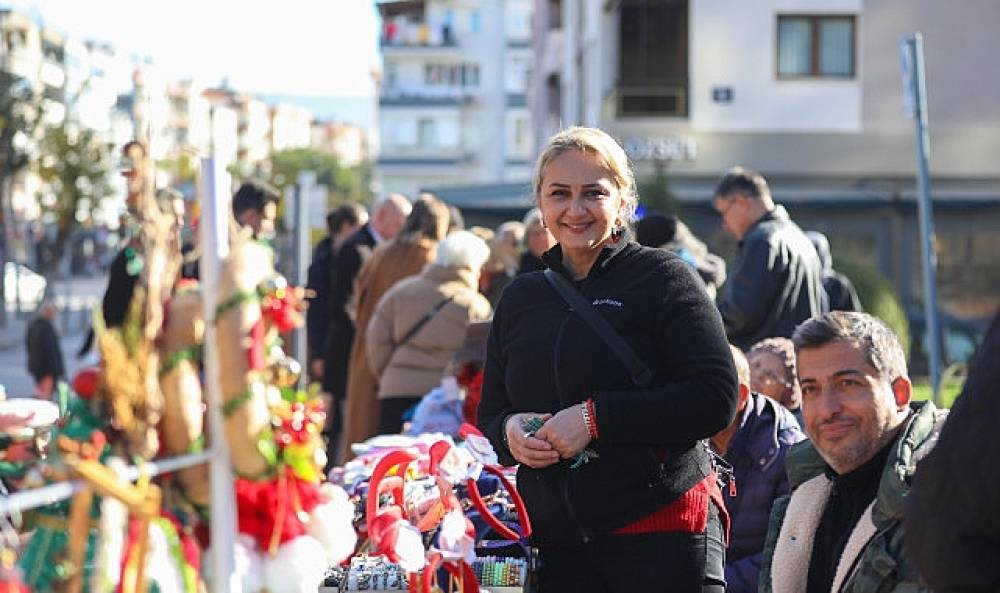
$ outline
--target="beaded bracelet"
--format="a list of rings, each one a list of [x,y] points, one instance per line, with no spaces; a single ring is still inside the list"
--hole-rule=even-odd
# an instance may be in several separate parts
[[[597,422],[596,407],[593,399],[589,399],[585,401],[585,406],[588,411],[590,422],[589,429],[592,429],[592,438],[596,441],[599,437],[598,424]]]
[[[592,440],[596,440],[598,437],[593,409],[592,400],[587,400],[581,407],[582,416],[589,436]]]

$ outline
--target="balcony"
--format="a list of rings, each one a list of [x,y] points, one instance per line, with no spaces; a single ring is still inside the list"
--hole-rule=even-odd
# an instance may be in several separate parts
[[[474,88],[468,87],[447,85],[449,86],[431,86],[407,89],[393,88],[383,88],[379,101],[380,107],[434,107],[463,106],[473,103],[475,99]]]
[[[447,24],[432,24],[417,20],[396,17],[385,22],[380,39],[380,47],[384,53],[392,53],[401,50],[419,50],[454,49],[458,46],[453,27]]]
[[[663,85],[621,85],[616,88],[611,97],[617,114],[622,117],[688,117],[688,88],[686,84],[665,84]]]

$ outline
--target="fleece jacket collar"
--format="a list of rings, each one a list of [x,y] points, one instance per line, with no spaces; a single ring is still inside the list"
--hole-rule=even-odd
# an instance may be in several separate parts
[[[584,282],[600,276],[604,274],[612,262],[639,249],[639,245],[631,241],[626,237],[615,243],[610,243],[602,247],[597,259],[591,268]],[[576,281],[563,263],[562,246],[558,244],[541,255],[541,259],[546,266],[562,275],[572,282]]]

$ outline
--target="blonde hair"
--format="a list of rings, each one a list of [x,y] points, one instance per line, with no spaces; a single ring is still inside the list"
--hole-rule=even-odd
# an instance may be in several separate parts
[[[623,201],[621,212],[623,225],[634,221],[638,200],[634,175],[624,149],[607,133],[597,128],[581,127],[570,127],[552,136],[541,152],[534,170],[533,182],[536,198],[540,196],[545,169],[552,160],[568,150],[576,150],[586,154],[592,154],[600,158],[620,193]]]

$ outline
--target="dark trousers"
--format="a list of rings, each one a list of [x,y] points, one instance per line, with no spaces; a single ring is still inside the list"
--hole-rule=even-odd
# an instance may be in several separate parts
[[[380,410],[378,430],[378,434],[397,434],[401,431],[403,423],[402,417],[405,412],[420,402],[423,397],[393,397],[379,400]]]
[[[586,544],[563,547],[546,547],[541,549],[541,566],[538,593],[725,593],[726,584],[724,576],[725,550],[724,536],[718,510],[710,503],[709,522],[704,534],[694,534],[670,532],[633,535],[609,535],[597,538]]]
[[[323,435],[327,442],[327,463],[325,469],[326,474],[335,467],[338,459],[340,438],[343,431],[343,415],[342,408],[343,404],[340,397],[331,394],[330,408],[327,413],[327,421],[323,431]]]

